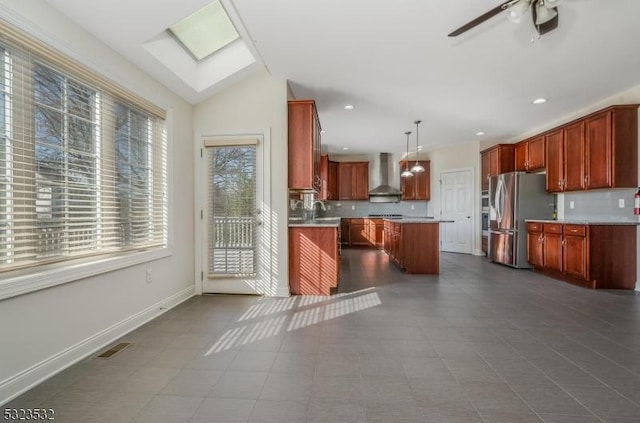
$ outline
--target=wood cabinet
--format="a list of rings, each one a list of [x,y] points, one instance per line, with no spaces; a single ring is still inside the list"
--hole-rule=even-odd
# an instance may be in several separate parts
[[[332,289],[338,286],[339,274],[338,233],[338,227],[290,227],[289,232],[289,277],[290,291],[292,295],[330,295]]]
[[[396,265],[407,273],[416,274],[439,274],[439,222],[427,223],[407,223],[384,220],[384,251],[389,255],[389,259]]]
[[[558,224],[547,223],[543,225],[543,236],[542,240],[543,246],[543,266],[548,269],[555,270],[559,272],[563,272],[562,249],[563,240],[562,237],[562,225]]]
[[[369,182],[368,162],[338,162],[338,198],[341,200],[368,200]]]
[[[527,223],[527,259],[530,264],[535,267],[542,267],[544,262],[543,242],[542,223]]]
[[[414,176],[406,178],[401,178],[400,185],[402,193],[402,200],[430,200],[430,161],[417,161],[423,166],[425,170],[424,172],[414,174]],[[416,161],[400,161],[399,163],[400,169],[412,168],[411,167]]]
[[[288,104],[288,161],[289,165],[288,174],[288,186],[290,189],[321,192],[320,168],[321,156],[321,144],[320,133],[321,129],[314,100],[290,100]]]
[[[566,274],[578,277],[587,280],[589,279],[588,269],[587,265],[588,259],[588,239],[586,235],[586,226],[582,225],[563,225],[563,246],[562,255],[563,270]]]
[[[602,188],[629,188],[637,186],[637,113],[638,105],[626,105],[624,106],[613,106],[570,123],[545,134],[546,146],[547,191],[554,192],[584,190]]]
[[[383,219],[379,218],[343,218],[341,221],[341,229],[343,234],[348,234],[348,236],[342,238],[342,245],[345,247],[366,247],[382,249],[384,236],[383,231],[384,226]]]
[[[317,199],[322,200],[338,200],[338,163],[333,161],[329,160],[328,155],[321,155],[320,170],[321,188],[319,193]]]
[[[515,171],[536,171],[545,168],[545,137],[542,135],[517,143],[514,148],[515,166]]]
[[[585,119],[585,133],[586,155],[585,163],[586,173],[585,184],[587,189],[637,187],[637,167],[638,123],[637,117],[638,105],[630,105],[628,106],[615,106],[589,116]]]
[[[499,144],[482,151],[481,154],[481,164],[482,190],[489,190],[489,178],[502,173],[514,171],[515,165],[515,160],[514,156],[515,152],[515,144]]]
[[[636,273],[636,227],[632,224],[627,225],[567,224],[551,222],[545,223],[527,222],[528,255],[529,261],[533,268],[555,278],[590,288],[619,289],[635,289]],[[542,260],[539,259],[542,252]]]

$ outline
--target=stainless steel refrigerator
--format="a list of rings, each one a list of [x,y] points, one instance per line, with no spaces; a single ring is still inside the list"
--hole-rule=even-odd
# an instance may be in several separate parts
[[[530,174],[523,172],[510,172],[491,177],[489,181],[489,233],[488,258],[493,261],[518,268],[529,268],[530,266],[527,261],[527,235],[525,219],[552,219],[554,204],[554,197],[546,192],[545,174]]]

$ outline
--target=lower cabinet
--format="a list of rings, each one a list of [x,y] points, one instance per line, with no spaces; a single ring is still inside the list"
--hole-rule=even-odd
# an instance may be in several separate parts
[[[341,218],[342,244],[343,247],[366,247],[383,249],[383,219],[379,218]]]
[[[290,294],[295,295],[330,295],[331,289],[337,287],[339,279],[339,264],[338,227],[308,226],[310,227],[289,227],[289,276]]]
[[[527,222],[527,233],[528,259],[533,268],[552,277],[590,288],[617,289],[635,289],[636,275],[636,225],[597,225]]]

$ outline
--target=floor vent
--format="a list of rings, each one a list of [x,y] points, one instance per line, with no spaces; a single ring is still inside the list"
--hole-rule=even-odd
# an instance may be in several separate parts
[[[101,358],[107,359],[110,358],[117,353],[125,349],[131,345],[131,343],[119,343],[96,357]]]

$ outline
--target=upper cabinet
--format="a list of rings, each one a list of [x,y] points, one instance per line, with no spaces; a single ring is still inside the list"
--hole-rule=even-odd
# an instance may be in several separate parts
[[[320,175],[321,155],[320,125],[314,100],[293,100],[288,102],[288,160],[289,164],[288,187],[294,189],[320,192],[322,188]]]
[[[614,106],[595,113],[545,134],[546,146],[547,191],[554,192],[583,190],[587,189],[637,187],[637,113],[638,105],[626,105],[624,106]]]
[[[328,155],[321,155],[320,169],[321,187],[318,197],[319,200],[338,200],[338,163],[333,161],[329,160]]]
[[[489,186],[489,177],[514,170],[515,158],[514,160],[515,144],[499,144],[482,151],[481,154],[481,172],[482,190],[488,190]]]
[[[545,137],[542,135],[517,143],[515,146],[515,171],[536,171],[545,168]]]
[[[401,178],[400,184],[402,193],[402,200],[430,200],[430,161],[418,161],[424,167],[425,171],[423,172],[414,174],[414,176],[406,178]],[[415,162],[400,161],[400,170],[411,168],[411,167]]]
[[[638,129],[637,116],[638,104],[629,106],[617,106],[592,115],[585,119],[585,128],[586,136],[585,140],[586,150],[585,168],[586,174],[585,184],[587,189],[611,187],[637,187],[637,163]]]
[[[340,200],[368,200],[369,184],[368,162],[338,162],[338,191]]]

